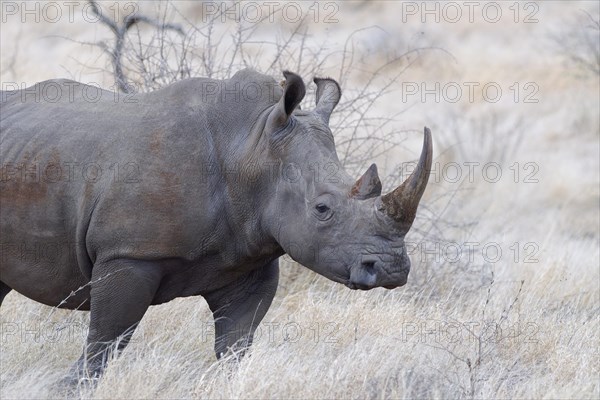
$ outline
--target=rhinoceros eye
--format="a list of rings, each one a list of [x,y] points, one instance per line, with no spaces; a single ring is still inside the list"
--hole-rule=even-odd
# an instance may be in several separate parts
[[[330,208],[330,207],[323,203],[319,203],[315,205],[315,215],[318,219],[322,221],[326,221],[330,219],[333,215],[333,211]]]
[[[315,206],[315,207],[318,212],[322,214],[327,213],[330,209],[327,205],[320,203]]]

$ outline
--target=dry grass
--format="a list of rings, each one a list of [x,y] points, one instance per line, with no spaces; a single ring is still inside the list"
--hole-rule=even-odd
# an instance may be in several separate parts
[[[264,322],[250,356],[238,363],[216,362],[212,354],[211,317],[202,299],[179,300],[150,310],[130,346],[120,358],[112,362],[105,376],[95,391],[82,390],[83,398],[189,398],[458,398],[593,398],[598,396],[598,314],[597,269],[598,249],[596,240],[566,242],[558,252],[562,257],[548,253],[529,271],[523,264],[503,262],[495,267],[498,273],[493,284],[486,282],[478,287],[464,288],[461,275],[449,275],[440,270],[425,286],[410,285],[404,289],[391,291],[352,292],[305,271],[295,274],[301,266],[285,263],[282,288]],[[47,321],[50,309],[15,295],[9,297],[2,315],[4,330],[2,346],[2,398],[55,397],[49,386],[61,377],[81,350],[81,337],[53,342],[49,340],[55,333],[55,322],[85,324],[87,314],[57,312]],[[25,328],[44,331],[38,342],[28,334],[7,335],[6,328],[9,321],[18,321]],[[575,265],[578,272],[569,272]]]
[[[481,168],[472,182],[464,179],[456,183],[433,178],[408,241],[417,246],[411,255],[413,266],[408,285],[400,289],[357,292],[325,280],[284,257],[279,291],[247,358],[217,362],[213,355],[212,317],[202,298],[181,299],[149,309],[125,354],[112,362],[95,390],[81,386],[78,394],[84,398],[600,398],[600,315],[599,126],[598,77],[566,73],[550,46],[532,55],[518,46],[525,31],[529,49],[561,19],[566,6],[541,6],[538,25],[401,25],[389,20],[396,10],[393,2],[386,2],[378,22],[389,31],[383,44],[376,45],[380,30],[369,30],[366,36],[374,41],[371,47],[346,40],[355,28],[366,26],[360,5],[340,17],[347,29],[331,38],[330,50],[339,55],[350,42],[355,56],[354,74],[345,75],[345,109],[333,122],[341,152],[349,149],[348,165],[354,172],[364,165],[363,155],[376,155],[388,188],[397,177],[399,161],[415,158],[418,141],[402,141],[406,133],[430,125],[435,136],[436,160],[443,166],[450,162],[498,162],[504,174],[500,181],[492,184],[481,177]],[[88,314],[50,309],[11,292],[0,311],[0,395],[1,399],[65,397],[52,386],[63,377],[82,351]],[[490,81],[490,77],[502,83],[534,81],[540,86],[539,103],[415,103],[410,112],[399,113],[398,92],[377,93],[401,71],[400,81]],[[292,26],[278,37],[283,44],[295,31],[298,39],[272,67],[272,71],[298,66],[308,75],[318,72],[336,77],[341,64],[334,62],[315,65],[320,56],[312,51],[321,44],[322,25],[312,36]],[[387,51],[391,43],[407,44],[397,55],[416,46],[427,47],[439,44],[455,56],[431,51],[378,74],[367,95],[359,95],[377,67],[391,60]],[[393,134],[394,150],[379,154],[378,141],[352,141],[356,125],[380,138]],[[496,41],[520,56],[491,59],[484,56]],[[163,75],[157,80],[135,73],[135,57],[128,59],[132,81],[164,84],[170,77]],[[437,245],[441,248],[454,243],[462,245],[460,258],[453,263],[453,252],[423,253]],[[523,182],[526,162],[537,164],[536,183]],[[481,249],[492,243],[502,248],[502,256],[493,262]],[[583,2],[567,9],[576,14],[582,7],[597,17],[594,4]],[[407,40],[415,29],[423,29],[431,42]],[[354,110],[363,110],[370,95],[379,101],[360,118]],[[29,70],[17,71],[15,63],[8,76],[28,80]],[[515,184],[510,166],[519,161],[521,177]],[[249,47],[245,60],[260,60],[263,55]],[[298,64],[300,45],[305,46],[305,64]],[[477,241],[471,252],[464,244]],[[478,42],[477,35],[486,37],[486,43]]]

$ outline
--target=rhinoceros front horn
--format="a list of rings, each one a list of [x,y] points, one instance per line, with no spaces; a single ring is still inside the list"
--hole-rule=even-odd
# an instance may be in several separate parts
[[[381,197],[385,212],[397,222],[403,226],[410,227],[414,221],[419,202],[427,185],[432,163],[432,145],[431,132],[426,126],[424,129],[424,139],[422,151],[418,164],[415,170],[401,185],[391,192]]]

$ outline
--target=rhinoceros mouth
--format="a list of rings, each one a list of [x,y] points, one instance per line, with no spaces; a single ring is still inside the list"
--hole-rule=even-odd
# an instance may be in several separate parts
[[[376,286],[363,285],[351,282],[348,282],[345,284],[349,289],[354,290],[369,290],[375,287]]]
[[[396,285],[385,285],[383,286],[386,290],[387,289],[391,290],[405,285],[405,282],[404,284]]]
[[[381,287],[390,290],[398,288],[406,285],[407,281],[407,277],[405,277],[400,280],[392,284],[378,285],[379,284],[370,285],[362,284],[353,282],[349,280],[345,281],[344,284],[347,287],[352,290],[369,290],[374,288]]]
[[[382,287],[389,290],[395,289],[404,286],[406,283],[406,281],[400,284],[390,285],[375,286],[363,285],[350,282],[345,283],[345,286],[352,290],[368,290],[379,287]]]
[[[406,285],[408,280],[408,274],[405,274],[401,279],[394,284],[388,285],[383,285],[381,286],[387,289],[394,289]]]

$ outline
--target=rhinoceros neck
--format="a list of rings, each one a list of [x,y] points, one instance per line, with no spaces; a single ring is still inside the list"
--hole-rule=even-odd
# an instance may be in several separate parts
[[[216,162],[219,170],[227,216],[232,229],[238,236],[238,243],[247,245],[245,253],[251,257],[258,256],[280,255],[284,252],[271,235],[265,220],[265,214],[278,184],[276,171],[278,167],[278,163],[270,158],[268,139],[264,135],[264,129],[269,113],[274,105],[269,105],[253,116],[248,125],[239,127],[240,131],[233,135],[228,132],[229,127],[225,126],[220,129],[211,130],[211,134],[215,143],[223,142],[215,146],[220,148],[216,155]]]
[[[188,160],[199,172],[202,182],[196,192],[203,198],[201,211],[216,212],[228,224],[227,229],[239,244],[248,243],[249,248],[269,248],[273,243],[264,227],[261,210],[265,208],[275,184],[272,174],[273,164],[269,159],[268,142],[263,133],[268,115],[281,96],[281,89],[272,78],[249,70],[243,70],[227,80],[192,79],[180,82],[147,96],[145,100],[154,111],[153,118],[145,123],[148,130],[158,132],[159,141],[165,144],[171,154],[162,156],[176,159],[167,161],[173,169],[182,160]],[[192,179],[187,179],[186,184],[193,186]],[[171,104],[165,104],[165,99],[171,100]],[[208,200],[205,192],[210,192]]]
[[[158,167],[177,171],[185,159],[188,167],[184,183],[190,188],[184,201],[187,215],[198,221],[197,237],[212,237],[230,243],[223,256],[257,261],[281,255],[282,250],[269,233],[264,222],[264,211],[276,185],[272,171],[272,163],[269,159],[268,140],[263,133],[269,112],[278,100],[278,94],[265,89],[257,100],[247,96],[248,89],[256,86],[269,87],[275,82],[271,78],[249,71],[243,71],[228,81],[196,80],[166,89],[173,94],[160,93],[160,103],[164,105],[164,97],[176,99],[169,113],[152,123],[147,122],[148,129],[160,132],[166,132],[162,139],[167,151],[160,155],[166,161]],[[157,130],[156,125],[161,125],[165,128]],[[189,198],[196,198],[196,202],[190,202]],[[205,221],[210,221],[210,226],[205,226]]]

